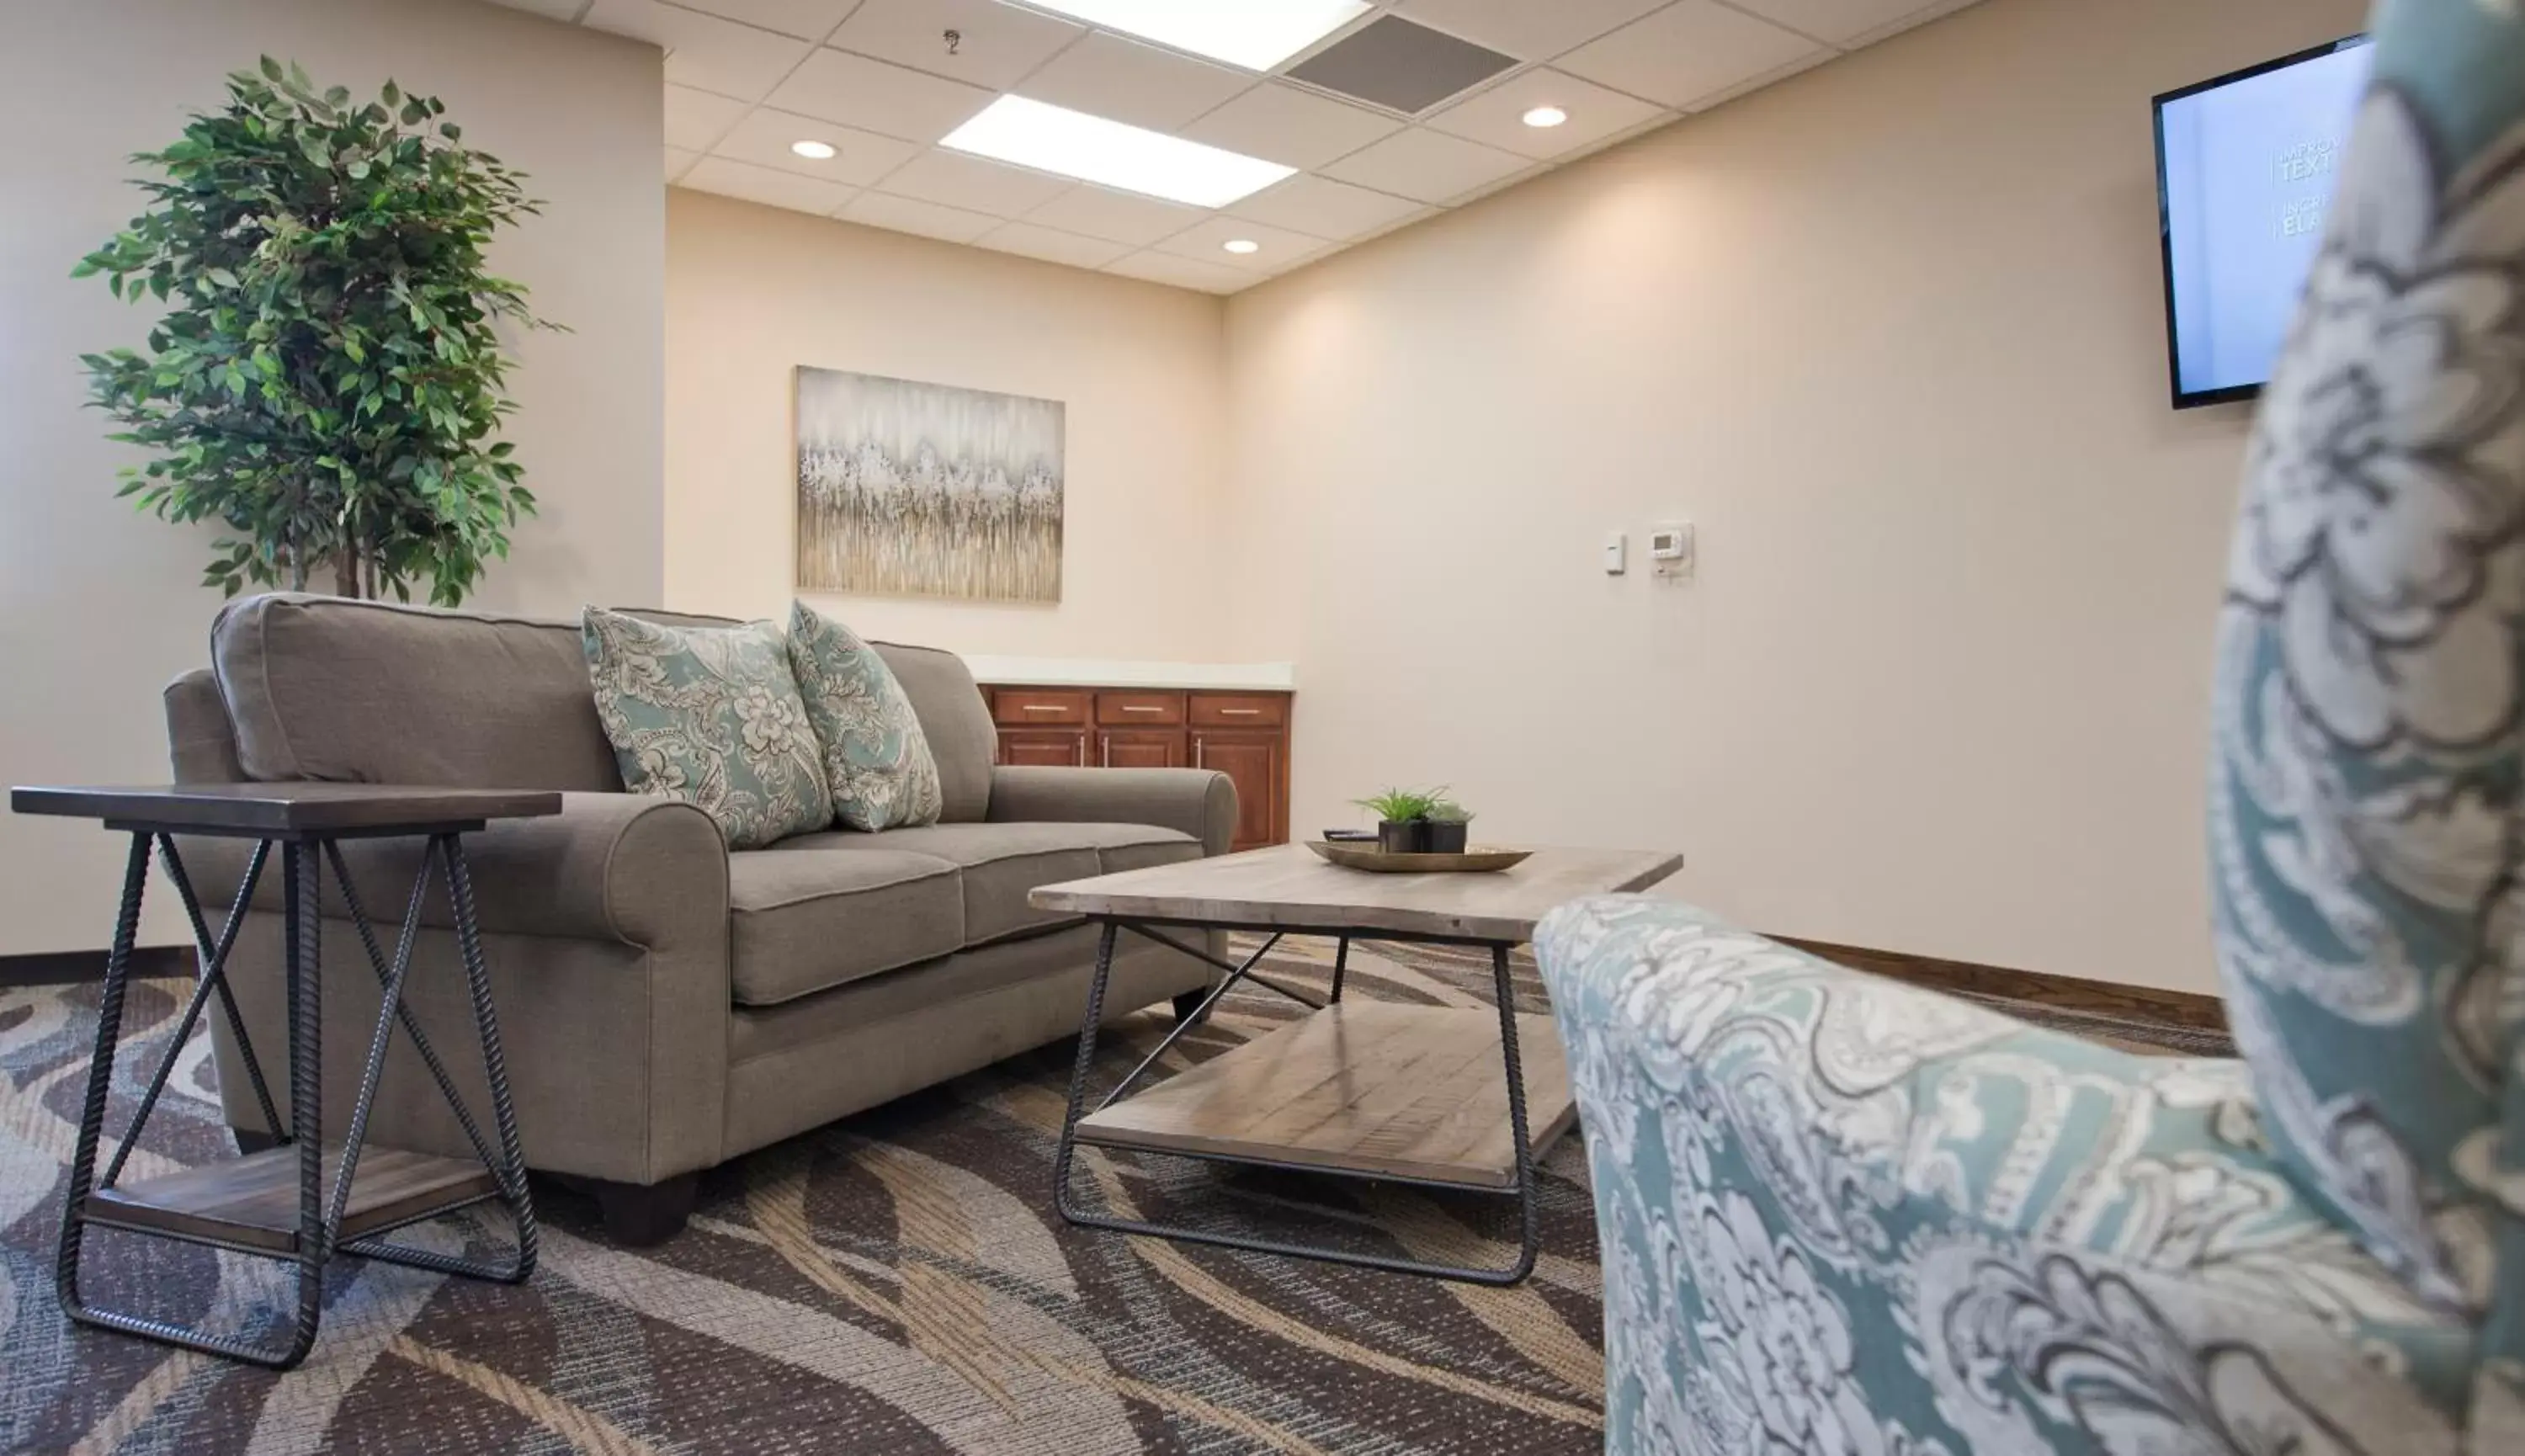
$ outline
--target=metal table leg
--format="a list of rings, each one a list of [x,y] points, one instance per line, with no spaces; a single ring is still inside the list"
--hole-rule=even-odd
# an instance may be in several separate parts
[[[267,1128],[279,1131],[279,1121],[225,978],[225,964],[272,841],[259,843],[226,924],[212,937],[172,836],[144,829],[133,833],[117,926],[101,997],[97,1034],[71,1170],[56,1267],[57,1288],[65,1315],[79,1323],[277,1369],[294,1368],[312,1348],[321,1322],[323,1267],[335,1251],[504,1281],[522,1281],[535,1264],[536,1233],[525,1171],[493,1013],[470,882],[458,834],[430,836],[391,960],[379,945],[334,841],[319,837],[282,838],[284,946],[290,1064],[290,1116],[282,1140],[296,1147],[298,1204],[296,1247],[288,1254],[200,1236],[190,1240],[284,1260],[296,1267],[296,1311],[285,1340],[257,1342],[210,1334],[148,1317],[93,1307],[77,1287],[89,1195],[115,1185],[212,993],[221,996]],[[396,1025],[403,1025],[492,1176],[517,1227],[517,1251],[504,1263],[467,1260],[370,1238],[338,1239],[388,1047]],[[201,960],[200,979],[102,1180],[95,1177],[153,837],[193,927]],[[321,875],[325,858],[335,866],[337,883],[381,987],[380,1004],[331,1197],[322,1186]],[[421,907],[435,864],[444,867],[499,1135],[498,1152],[490,1149],[402,995],[419,930]]]
[[[1086,1094],[1117,933],[1124,928],[1183,949],[1176,941],[1124,921],[1105,920],[1056,1155],[1055,1206],[1065,1223],[1082,1228],[1494,1286],[1516,1284],[1531,1275],[1540,1247],[1537,1177],[1531,1147],[1510,966],[1510,946],[1491,946],[1513,1146],[1520,1221],[1519,1255],[1506,1268],[1486,1269],[1385,1256],[1114,1216],[1080,1207],[1072,1198],[1072,1170],[1078,1123],[1087,1115]],[[1256,965],[1280,937],[1275,933],[1212,992],[1197,1015],[1182,1022],[1097,1104],[1097,1111],[1120,1098],[1182,1033],[1206,1016],[1212,1005]],[[1205,1156],[1205,1161],[1458,1191],[1493,1192],[1466,1185],[1250,1158]],[[1337,951],[1333,1000],[1338,1001],[1351,936],[1344,934]],[[1288,995],[1286,990],[1258,977],[1253,979]],[[1143,1157],[1166,1155],[1135,1148]]]

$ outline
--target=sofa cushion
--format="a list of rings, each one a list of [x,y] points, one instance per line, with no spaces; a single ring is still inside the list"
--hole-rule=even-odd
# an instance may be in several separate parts
[[[671,627],[590,606],[583,613],[583,643],[595,707],[628,789],[693,803],[719,825],[731,849],[746,850],[830,826],[834,812],[823,775],[821,747],[808,720],[780,628],[769,621],[725,628]]]
[[[974,823],[987,818],[994,761],[997,755],[997,731],[988,706],[962,658],[945,650],[875,642],[876,649],[912,702],[939,775],[943,822]]]
[[[970,947],[1071,923],[1077,918],[1036,910],[1026,902],[1029,892],[1038,886],[1148,864],[1200,857],[1200,844],[1178,831],[1148,826],[1084,823],[945,824],[866,834],[847,833],[808,836],[798,841],[846,852],[915,852],[954,864],[963,871],[964,945]]]
[[[285,592],[250,597],[223,608],[212,628],[212,666],[235,732],[238,767],[254,780],[309,779],[455,786],[614,791],[623,787],[592,702],[576,625]]]
[[[740,1005],[769,1006],[958,950],[964,943],[963,891],[958,866],[930,855],[863,844],[856,853],[814,853],[829,841],[873,839],[867,834],[823,832],[792,838],[766,850],[735,853],[728,856],[732,997]]]
[[[914,706],[883,658],[845,626],[797,601],[792,608],[787,647],[810,724],[815,729],[837,819],[846,828],[870,831],[938,823],[942,810],[939,775]]]

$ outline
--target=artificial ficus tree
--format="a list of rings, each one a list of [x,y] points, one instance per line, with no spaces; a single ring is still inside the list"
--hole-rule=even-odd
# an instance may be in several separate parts
[[[483,255],[496,231],[538,210],[518,172],[465,145],[441,102],[385,84],[376,102],[354,106],[344,87],[319,92],[303,70],[264,57],[260,71],[230,75],[225,109],[193,117],[176,143],[131,159],[165,174],[138,183],[153,205],[78,265],[74,276],[102,275],[118,296],[165,305],[142,350],[83,355],[94,402],[124,427],[112,437],[154,450],[147,464],[124,469],[123,493],[166,520],[223,524],[205,580],[233,594],[249,583],[304,588],[327,571],[341,595],[408,597],[424,577],[433,602],[460,604],[533,500],[499,427],[511,410],[503,327],[550,326],[529,312],[523,286],[489,273]]]

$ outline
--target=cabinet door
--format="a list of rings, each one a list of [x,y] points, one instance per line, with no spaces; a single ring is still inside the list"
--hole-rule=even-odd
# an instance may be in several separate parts
[[[1182,729],[1106,729],[1099,733],[1094,763],[1103,768],[1183,768],[1187,762],[1187,739]]]
[[[1280,842],[1285,835],[1277,820],[1284,793],[1285,742],[1278,734],[1196,730],[1192,735],[1195,767],[1226,774],[1234,783],[1238,794],[1238,819],[1231,849],[1243,850]]]
[[[1029,728],[1002,728],[999,732],[999,764],[1016,766],[1083,767],[1089,763],[1088,736],[1086,729]]]

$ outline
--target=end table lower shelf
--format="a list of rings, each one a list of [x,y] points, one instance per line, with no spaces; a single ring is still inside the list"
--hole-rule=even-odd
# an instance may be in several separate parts
[[[87,1224],[274,1255],[293,1256],[300,1250],[300,1152],[294,1145],[283,1145],[235,1159],[125,1183],[88,1195],[78,1216]],[[359,1238],[497,1197],[501,1189],[490,1169],[478,1163],[370,1144],[362,1149],[339,1232],[342,1241]],[[322,1173],[322,1197],[329,1202],[339,1178],[342,1149],[337,1145],[323,1149]]]
[[[1075,1140],[1101,1146],[1325,1171],[1492,1192],[1514,1191],[1518,1180],[1501,1055],[1500,1019],[1495,1011],[1353,1000],[1327,1006],[1079,1120]],[[1548,1016],[1520,1015],[1518,1019],[1533,1158],[1538,1159],[1574,1123],[1575,1107],[1560,1044]]]

